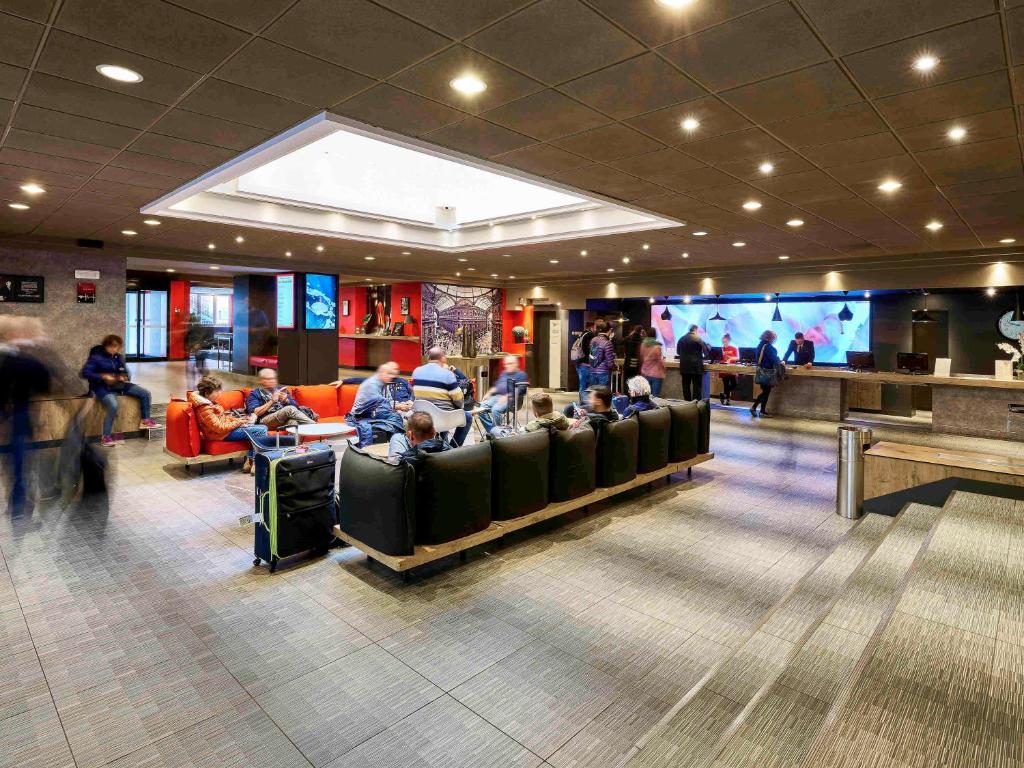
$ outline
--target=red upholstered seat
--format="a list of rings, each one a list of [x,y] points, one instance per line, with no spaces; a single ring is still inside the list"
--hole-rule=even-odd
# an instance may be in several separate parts
[[[226,410],[240,409],[244,409],[244,398],[242,390],[222,390],[214,396],[215,401]]]
[[[166,415],[165,444],[168,450],[178,456],[185,458],[193,458],[201,452],[201,437],[196,419],[192,409],[187,401],[179,399],[172,399],[167,408]]]
[[[345,416],[336,415],[338,416],[321,417],[319,420],[320,423],[345,423]]]
[[[360,384],[362,383],[363,379],[346,379],[342,386],[338,388],[337,392],[338,400],[338,413],[343,416],[348,414],[351,410]]]
[[[247,441],[229,441],[209,440],[203,439],[201,445],[201,452],[210,455],[220,455],[250,450],[251,444]]]
[[[330,417],[335,417],[344,414],[339,414],[338,390],[332,385],[306,385],[292,388],[291,394],[299,405],[309,407],[319,415],[323,421]]]
[[[269,368],[278,369],[278,356],[250,356],[249,360],[250,366],[257,368]]]

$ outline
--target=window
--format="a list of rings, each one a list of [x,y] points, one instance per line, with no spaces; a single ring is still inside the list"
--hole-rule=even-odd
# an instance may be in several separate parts
[[[190,290],[190,314],[194,316],[198,325],[225,327],[232,327],[232,289],[193,286]]]

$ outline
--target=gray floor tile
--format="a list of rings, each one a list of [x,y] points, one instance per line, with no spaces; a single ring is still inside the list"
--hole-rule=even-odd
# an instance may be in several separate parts
[[[29,710],[51,703],[51,696],[35,651],[30,649],[16,654],[0,657],[0,721]]]
[[[55,709],[51,702],[0,721],[0,768],[75,768],[75,763]]]

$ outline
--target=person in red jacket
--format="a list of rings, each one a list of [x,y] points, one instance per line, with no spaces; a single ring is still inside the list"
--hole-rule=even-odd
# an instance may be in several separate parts
[[[731,405],[731,394],[737,386],[738,382],[738,378],[735,374],[721,373],[720,376],[723,386],[723,392],[718,396],[722,405]],[[739,353],[737,348],[731,344],[731,338],[729,334],[725,334],[722,338],[722,363],[727,364],[736,363],[739,358]]]

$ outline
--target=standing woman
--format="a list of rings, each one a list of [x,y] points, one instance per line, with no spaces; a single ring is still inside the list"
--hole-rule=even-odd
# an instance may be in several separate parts
[[[738,385],[738,379],[737,375],[728,373],[721,373],[719,374],[723,387],[723,391],[719,396],[722,405],[731,405],[731,394]],[[737,362],[739,358],[739,353],[737,348],[731,344],[731,338],[729,334],[724,334],[722,338],[722,364],[732,364]]]
[[[656,338],[654,329],[651,329],[647,338],[644,339],[641,348],[641,374],[649,383],[652,396],[660,396],[662,386],[665,376],[665,368],[662,343]]]
[[[761,392],[755,400],[750,410],[752,416],[757,416],[757,406],[761,406],[760,416],[766,416],[766,405],[773,387],[780,383],[783,375],[783,367],[774,343],[777,339],[777,334],[771,330],[766,330],[761,335],[756,354],[757,367],[755,375],[755,383],[761,387]]]
[[[645,331],[643,327],[639,325],[635,325],[624,339],[624,379],[627,380],[639,375],[641,367],[641,350],[645,335]]]

